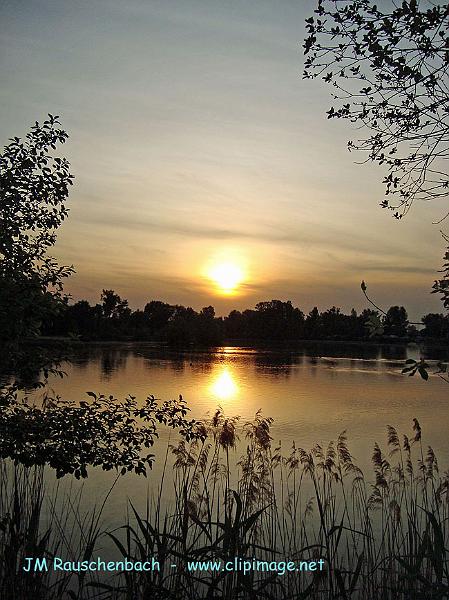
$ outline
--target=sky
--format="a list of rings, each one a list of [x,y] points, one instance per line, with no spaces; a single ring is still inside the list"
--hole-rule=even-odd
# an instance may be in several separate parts
[[[58,153],[69,158],[75,178],[69,201],[70,215],[62,227],[53,253],[62,264],[73,264],[77,272],[65,285],[74,300],[84,298],[97,303],[102,289],[113,289],[137,309],[153,298],[199,308],[212,304],[218,314],[249,307],[264,299],[290,300],[307,313],[315,304],[322,310],[334,305],[347,311],[366,307],[359,281],[366,280],[370,294],[381,306],[405,305],[414,320],[427,312],[441,312],[442,304],[429,290],[441,265],[444,243],[434,222],[445,214],[443,202],[417,204],[400,223],[378,206],[384,195],[381,169],[373,164],[355,164],[364,157],[347,151],[346,141],[357,134],[346,121],[328,121],[325,114],[331,104],[330,89],[321,81],[302,80],[304,21],[313,12],[315,2],[282,0],[99,0],[62,2],[58,0],[0,0],[0,147],[12,136],[24,136],[35,121],[43,121],[48,113],[57,114],[70,138]],[[223,263],[231,263],[242,271],[243,280],[232,293],[224,293],[210,278],[212,270]]]

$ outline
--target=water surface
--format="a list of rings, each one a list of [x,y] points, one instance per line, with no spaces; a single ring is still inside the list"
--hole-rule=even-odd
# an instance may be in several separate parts
[[[386,346],[322,343],[305,345],[293,349],[283,348],[274,350],[243,347],[225,347],[204,351],[175,351],[148,344],[111,344],[75,346],[71,354],[71,363],[63,365],[68,377],[61,380],[55,378],[49,383],[55,392],[67,399],[80,399],[88,391],[114,395],[122,399],[129,393],[142,399],[151,394],[163,400],[183,395],[195,418],[203,418],[220,406],[227,416],[240,415],[242,421],[250,419],[259,411],[274,418],[273,437],[289,445],[293,440],[305,446],[335,438],[343,430],[347,430],[351,442],[361,449],[383,440],[386,425],[392,425],[407,434],[410,430],[412,419],[417,418],[420,422],[426,439],[445,455],[448,449],[447,437],[449,385],[434,375],[426,383],[417,376],[412,378],[400,374],[405,359],[420,357],[420,349],[416,346]],[[447,358],[444,351],[433,349],[428,360],[432,370],[436,370],[436,362]]]
[[[373,479],[370,466],[373,444],[378,441],[386,450],[386,425],[393,425],[401,433],[412,434],[412,419],[417,418],[422,426],[424,443],[433,445],[443,470],[449,466],[448,424],[449,416],[449,385],[433,374],[426,383],[418,377],[408,377],[400,374],[406,358],[418,358],[423,352],[434,371],[438,360],[447,360],[447,351],[443,349],[421,349],[416,346],[385,346],[350,344],[310,343],[294,348],[267,349],[244,347],[225,347],[208,350],[175,351],[149,344],[100,344],[74,345],[71,351],[71,362],[63,365],[68,377],[50,379],[51,390],[68,400],[89,399],[85,392],[112,394],[121,399],[131,394],[142,400],[150,393],[161,400],[176,398],[181,394],[190,407],[192,416],[201,419],[212,415],[219,405],[227,416],[239,415],[242,423],[253,418],[257,411],[274,418],[272,430],[273,444],[280,442],[286,455],[293,442],[307,449],[317,442],[325,445],[346,429],[352,453],[368,478]],[[122,524],[129,497],[138,508],[144,508],[147,496],[157,493],[167,444],[177,436],[165,430],[160,430],[161,436],[155,446],[156,462],[147,479],[130,474],[120,478],[104,510],[105,523],[109,526]],[[98,469],[90,469],[88,480],[84,484],[84,495],[88,506],[101,502],[115,477]],[[168,477],[163,492],[164,499],[169,500],[174,492]],[[243,451],[244,437],[241,432],[234,459]],[[65,478],[63,487],[70,485],[69,478]]]

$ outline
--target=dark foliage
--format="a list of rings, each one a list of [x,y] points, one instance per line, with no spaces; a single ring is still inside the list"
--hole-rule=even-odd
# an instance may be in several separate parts
[[[24,394],[27,388],[41,387],[50,374],[64,376],[59,366],[63,356],[28,341],[65,320],[72,309],[72,321],[94,330],[100,319],[106,333],[124,325],[132,314],[126,302],[111,290],[103,290],[100,306],[92,309],[87,302],[81,302],[69,309],[67,297],[63,296],[63,282],[73,271],[72,267],[61,266],[47,253],[55,244],[57,231],[67,215],[66,201],[72,180],[67,159],[51,155],[59,143],[64,143],[69,135],[59,127],[58,117],[50,116],[41,126],[37,121],[24,140],[13,138],[0,156],[0,458],[13,460],[26,466],[47,465],[55,469],[58,478],[70,472],[78,478],[87,476],[87,465],[100,466],[105,470],[116,469],[122,474],[128,470],[143,475],[152,464],[153,454],[141,455],[154,444],[158,424],[178,429],[189,440],[194,434],[195,423],[186,419],[188,409],[183,400],[160,403],[150,395],[142,406],[131,395],[121,402],[110,396],[89,394],[94,400],[76,403],[46,396],[41,406],[30,404]],[[12,386],[7,385],[11,379],[16,380]]]
[[[306,315],[289,301],[272,300],[258,303],[255,308],[242,311],[233,310],[224,318],[215,316],[214,307],[208,306],[198,312],[191,308],[155,300],[148,302],[143,310],[130,311],[126,300],[122,300],[113,290],[103,291],[102,304],[90,305],[87,301],[82,300],[70,305],[66,303],[61,313],[43,324],[42,333],[51,336],[68,336],[73,339],[94,340],[130,340],[166,342],[171,345],[199,345],[208,346],[219,345],[228,340],[242,340],[267,343],[298,340],[302,339],[317,340],[325,339],[338,340],[389,339],[393,338],[410,339],[420,335],[434,339],[449,339],[449,320],[447,316],[430,314],[423,317],[424,330],[420,331],[410,327],[405,307],[392,306],[383,316],[378,310],[366,309],[359,314],[353,309],[347,315],[335,306],[321,312],[315,307]]]
[[[44,318],[57,312],[61,299],[62,281],[74,271],[71,267],[61,266],[47,253],[56,241],[56,231],[68,214],[66,203],[69,188],[73,180],[67,159],[51,156],[58,143],[64,143],[69,135],[59,127],[58,117],[50,116],[42,125],[37,122],[23,140],[17,137],[13,138],[0,155],[0,338],[3,343],[11,342],[16,343],[24,337],[37,334]]]
[[[443,267],[441,271],[442,275],[441,279],[435,281],[432,289],[432,293],[437,293],[441,295],[441,299],[443,303],[444,308],[449,312],[449,246],[448,246],[445,253],[444,257],[444,261]],[[443,234],[445,241],[449,243],[449,237]]]
[[[449,154],[449,113],[447,104],[449,71],[449,6],[428,1],[405,0],[399,3],[376,3],[370,0],[318,0],[315,15],[306,20],[307,36],[304,43],[305,61],[304,78],[319,78],[332,85],[335,104],[327,113],[328,118],[343,118],[368,131],[369,135],[363,139],[349,142],[349,148],[364,151],[369,160],[384,166],[387,171],[384,181],[387,197],[380,206],[393,210],[395,217],[400,218],[408,211],[415,199],[427,200],[447,196],[449,182],[446,165]]]
[[[114,484],[101,505],[85,508],[79,485],[70,486],[67,493],[44,504],[51,493],[42,469],[15,465],[13,469],[0,468],[0,598],[20,600],[58,600],[62,598],[124,600],[205,600],[307,599],[312,600],[445,600],[449,594],[448,513],[449,474],[442,468],[432,447],[425,445],[419,421],[413,418],[413,431],[403,436],[391,425],[387,427],[387,446],[375,443],[372,456],[372,468],[363,473],[352,454],[345,431],[335,441],[306,448],[295,444],[288,448],[272,444],[272,419],[257,413],[254,419],[238,427],[237,417],[227,417],[219,409],[203,425],[203,439],[173,441],[167,449],[168,461],[149,491],[144,509],[139,511],[131,500],[122,527],[103,526],[103,511]],[[45,558],[51,563],[53,556],[66,557],[67,562],[95,561],[104,556],[112,543],[114,555],[121,561],[159,561],[155,570],[124,570],[113,574],[94,571],[22,571],[25,557]],[[189,568],[188,564],[211,561],[234,564],[235,558],[247,561],[247,570]],[[288,571],[286,561],[322,560],[324,571],[304,572]],[[170,502],[161,498],[167,479],[173,492]],[[240,455],[229,457],[238,448]]]
[[[73,180],[67,160],[54,155],[57,145],[65,142],[69,136],[59,125],[58,117],[50,116],[40,125],[37,121],[24,140],[14,137],[0,155],[0,347],[0,381],[13,373],[19,381],[29,384],[37,372],[43,368],[54,368],[60,356],[49,355],[48,351],[37,347],[25,347],[21,342],[41,334],[42,323],[51,321],[61,310],[67,301],[63,296],[62,283],[73,272],[73,268],[59,265],[48,253],[55,243],[58,229],[68,214],[66,203],[70,186]]]
[[[392,306],[388,310],[384,320],[384,332],[388,335],[393,335],[397,336],[402,337],[407,335],[408,317],[407,313],[404,307]]]
[[[159,402],[151,395],[142,403],[138,403],[135,397],[129,396],[122,402],[111,396],[98,395],[88,391],[89,400],[77,403],[63,400],[58,397],[54,399],[46,397],[42,406],[32,405],[26,400],[19,400],[18,389],[14,386],[2,392],[0,399],[2,404],[0,414],[0,458],[17,461],[25,466],[48,465],[55,470],[57,478],[72,473],[76,478],[87,477],[87,466],[100,466],[106,471],[114,469],[122,475],[129,471],[146,476],[147,468],[151,468],[154,458],[153,454],[144,452],[153,446],[159,424],[178,430],[185,439],[193,439],[197,434],[196,421],[186,419],[188,409],[184,400]]]

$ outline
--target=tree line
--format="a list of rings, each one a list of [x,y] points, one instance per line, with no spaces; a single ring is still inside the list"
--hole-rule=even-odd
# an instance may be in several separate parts
[[[254,309],[232,310],[226,317],[217,317],[211,305],[197,311],[190,307],[153,300],[147,303],[143,309],[131,310],[126,299],[122,299],[114,290],[102,290],[100,302],[94,305],[83,299],[71,304],[67,301],[61,305],[58,312],[42,323],[41,333],[48,336],[65,336],[87,340],[103,340],[124,339],[165,342],[171,344],[199,344],[210,345],[219,344],[227,340],[242,340],[270,342],[305,339],[353,340],[414,339],[419,335],[432,339],[449,340],[449,315],[431,313],[422,318],[423,328],[419,333],[417,328],[409,323],[407,311],[403,306],[391,306],[384,316],[375,310],[365,309],[359,313],[353,308],[348,315],[335,306],[320,312],[316,306],[307,315],[290,301],[274,300],[259,302]]]

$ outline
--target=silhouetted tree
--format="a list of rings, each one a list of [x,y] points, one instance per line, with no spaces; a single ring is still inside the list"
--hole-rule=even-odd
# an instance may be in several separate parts
[[[210,306],[201,309],[200,314],[204,319],[209,320],[213,320],[215,317],[215,311],[214,307]]]
[[[422,321],[425,326],[423,333],[426,337],[434,338],[439,339],[449,339],[449,319],[448,315],[445,316],[441,314],[429,313],[422,318]]]
[[[4,342],[16,342],[25,337],[38,334],[43,320],[56,313],[62,300],[62,283],[73,271],[73,267],[61,266],[47,252],[55,244],[57,230],[69,212],[65,204],[73,177],[69,170],[69,164],[66,159],[52,156],[51,151],[56,149],[57,143],[64,143],[68,137],[67,133],[59,127],[58,117],[51,116],[40,125],[37,121],[24,140],[14,137],[0,155],[0,339]]]
[[[347,321],[347,334],[350,339],[356,339],[363,338],[365,333],[364,324],[357,312],[353,307]]]
[[[293,307],[291,301],[270,300],[272,301],[261,302],[256,305],[256,309],[257,337],[261,339],[285,340],[292,339],[299,339],[303,334],[304,316],[300,309]]]
[[[222,320],[215,318],[215,309],[211,306],[203,308],[200,312],[197,319],[196,334],[196,342],[202,345],[216,345],[222,340],[223,334],[223,327]]]
[[[388,310],[384,320],[384,331],[386,335],[392,335],[400,337],[404,337],[407,335],[408,317],[407,312],[403,306],[392,306]]]
[[[243,337],[247,339],[257,339],[260,334],[259,321],[258,316],[255,310],[247,309],[242,312],[242,318],[244,326],[244,333]]]
[[[122,324],[130,312],[126,303],[110,290],[103,290],[103,306],[91,308],[87,302],[81,302],[70,308],[62,294],[62,281],[73,272],[73,268],[61,266],[47,253],[56,241],[56,232],[67,214],[65,202],[72,179],[67,161],[49,154],[58,144],[66,141],[67,135],[58,125],[57,117],[50,116],[41,126],[37,121],[24,142],[15,137],[0,155],[0,339],[2,343],[0,361],[10,360],[5,364],[0,364],[0,453],[2,460],[26,466],[25,477],[31,476],[30,487],[40,487],[39,478],[42,470],[27,470],[35,466],[42,469],[45,464],[56,470],[57,478],[69,473],[78,478],[87,477],[87,465],[101,466],[105,470],[115,469],[122,474],[131,471],[146,475],[146,469],[151,467],[155,456],[147,451],[153,445],[159,423],[178,429],[188,442],[196,433],[195,422],[185,419],[188,409],[183,400],[158,403],[152,395],[138,405],[134,397],[129,396],[123,401],[88,392],[91,402],[65,401],[58,396],[49,399],[46,393],[39,405],[27,403],[26,377],[61,373],[52,357],[35,350],[25,352],[19,348],[21,338],[39,333],[41,321],[46,321],[46,327],[55,327],[55,317],[58,307],[67,315],[70,310],[75,323],[86,323],[93,314],[108,323]],[[15,376],[15,383],[4,385],[4,374]],[[7,512],[1,517],[2,529],[9,518]],[[33,537],[22,541],[29,547]],[[35,388],[42,382],[34,380]],[[10,466],[4,463],[2,471]],[[24,364],[28,372],[21,371]]]
[[[148,320],[143,310],[137,310],[132,312],[129,318],[128,323],[128,329],[130,336],[134,339],[141,340],[150,339],[150,331],[148,327]]]
[[[340,308],[333,307],[321,313],[321,321],[324,333],[325,333],[326,337],[337,337],[341,336],[345,334],[346,320],[346,316],[342,314]]]
[[[343,313],[340,308],[334,306],[320,313],[316,306],[305,318],[303,312],[289,301],[274,300],[259,302],[254,309],[248,309],[242,312],[233,309],[226,318],[215,317],[215,309],[211,306],[203,307],[199,313],[192,308],[179,305],[171,305],[155,299],[146,304],[145,310],[130,311],[126,300],[121,299],[113,290],[102,290],[102,303],[91,306],[85,299],[72,304],[64,303],[64,309],[61,314],[44,321],[43,332],[47,335],[79,336],[83,339],[127,339],[160,341],[178,346],[195,344],[205,346],[216,346],[227,340],[243,340],[271,342],[306,339],[317,340],[321,339],[348,340],[380,339],[384,336],[414,337],[418,332],[411,328],[404,307],[392,307],[383,316],[377,311],[365,308],[359,315],[353,308],[349,314]],[[424,318],[427,325],[425,336],[438,338],[444,337],[449,318],[442,315],[428,315]]]
[[[384,331],[381,315],[378,311],[370,309],[364,309],[358,317],[360,330],[360,337],[368,338],[372,338],[383,335]]]
[[[64,333],[67,335],[75,335],[80,336],[84,339],[95,339],[104,335],[102,328],[102,322],[104,318],[103,311],[103,307],[99,304],[92,306],[85,300],[81,300],[73,304],[68,306],[59,319],[59,333]]]
[[[81,335],[88,333],[92,334],[92,332],[96,329],[95,316],[94,311],[87,300],[80,300],[73,305],[68,307],[64,313],[63,317],[66,324],[66,332]]]
[[[245,325],[245,319],[240,311],[236,310],[232,310],[226,318],[224,319],[225,335],[228,339],[241,339],[246,336]]]
[[[442,277],[434,282],[432,289],[432,293],[437,293],[441,295],[441,298],[444,308],[449,311],[449,245],[445,252],[444,258],[444,262],[442,270],[440,272],[442,273]],[[449,237],[443,234],[443,237],[448,244],[449,244]]]
[[[291,301],[272,300],[257,303],[255,310],[248,309],[242,312],[234,310],[230,312],[228,316],[223,321],[224,334],[226,338],[231,339],[272,340],[290,340],[299,339],[304,336],[304,315],[300,309],[292,305]]]
[[[152,332],[156,332],[167,326],[168,322],[175,312],[175,307],[161,301],[153,300],[145,305],[144,309],[144,313],[148,320],[149,327]]]
[[[380,205],[394,211],[394,216],[401,218],[408,210],[415,199],[427,199],[446,197],[449,185],[448,170],[444,165],[449,156],[449,114],[447,107],[449,68],[449,45],[447,31],[449,19],[449,7],[447,3],[439,6],[432,2],[418,2],[414,0],[380,3],[369,0],[317,0],[316,16],[306,19],[307,37],[304,43],[306,57],[304,78],[320,78],[333,86],[333,97],[338,104],[327,112],[328,118],[344,118],[370,131],[368,137],[348,143],[349,148],[367,152],[367,159],[386,166],[388,173],[384,180],[387,198]]]
[[[101,298],[103,313],[106,319],[122,319],[130,314],[130,310],[128,307],[128,302],[126,299],[122,301],[121,297],[112,290],[102,290]]]
[[[181,305],[176,305],[171,308],[173,308],[173,312],[168,324],[165,336],[168,342],[172,345],[185,345],[195,343],[197,340],[197,322],[198,314],[190,307],[185,307]]]
[[[319,339],[324,335],[322,320],[318,308],[314,307],[309,313],[305,321],[305,334],[306,338],[311,339]]]

